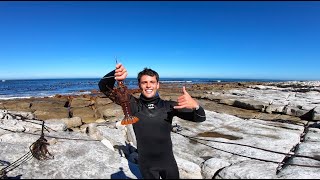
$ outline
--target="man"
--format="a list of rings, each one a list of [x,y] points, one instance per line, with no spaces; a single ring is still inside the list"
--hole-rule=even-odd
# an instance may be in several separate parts
[[[136,98],[130,94],[130,106],[132,115],[138,117],[139,121],[133,124],[133,128],[136,136],[139,158],[138,162],[142,176],[146,179],[159,179],[160,177],[163,179],[179,179],[179,173],[176,161],[174,157],[171,138],[172,120],[174,116],[176,116],[182,119],[197,122],[205,121],[206,118],[204,109],[193,99],[183,87],[183,95],[177,98],[177,102],[162,100],[159,95],[158,91],[159,87],[159,77],[158,73],[151,69],[146,68],[138,74],[138,83],[141,91],[140,98]],[[124,81],[128,74],[127,71],[122,64],[117,64],[116,69],[107,74],[100,80],[99,85],[100,91],[108,96],[116,81]]]

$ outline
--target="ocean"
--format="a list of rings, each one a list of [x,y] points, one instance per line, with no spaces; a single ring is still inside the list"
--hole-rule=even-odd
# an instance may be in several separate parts
[[[99,90],[98,83],[101,78],[77,78],[75,79],[41,79],[19,80],[0,80],[0,100],[13,99],[19,98],[42,97],[51,97],[57,94],[64,95],[73,95],[90,94],[92,90]],[[260,81],[269,82],[282,81],[280,80],[272,80],[250,79],[219,79],[197,78],[161,78],[160,81],[162,83],[183,83],[187,84],[204,83],[210,83],[217,82],[215,83],[224,82],[245,82]],[[133,89],[138,88],[137,82],[136,78],[126,78],[125,83],[129,89]]]

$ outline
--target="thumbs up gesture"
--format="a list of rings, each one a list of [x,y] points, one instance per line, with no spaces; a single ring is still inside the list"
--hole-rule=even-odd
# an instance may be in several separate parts
[[[173,109],[180,109],[184,108],[191,109],[195,109],[199,107],[199,106],[198,102],[193,99],[186,90],[184,85],[183,87],[183,93],[182,95],[178,97],[177,101],[178,105],[173,107],[175,108]]]

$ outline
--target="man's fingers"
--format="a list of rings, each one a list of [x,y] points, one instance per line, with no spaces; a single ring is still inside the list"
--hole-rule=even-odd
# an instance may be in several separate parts
[[[185,98],[184,96],[183,96],[179,96],[177,100],[178,102],[186,99]]]
[[[127,74],[127,71],[117,71],[119,72],[115,72],[115,76],[122,76],[123,74]]]
[[[183,95],[181,96],[179,96],[176,101],[176,102],[180,103],[186,101],[188,99]]]
[[[178,102],[178,105],[184,105],[188,104],[188,101],[182,101]]]
[[[177,101],[178,105],[173,107],[175,108],[173,109],[179,109],[186,108],[190,106],[190,100],[189,96],[190,96],[187,92],[185,88],[185,85],[184,87],[183,85],[182,90],[183,95],[179,96],[177,99]]]
[[[120,66],[116,68],[115,72],[121,72],[125,70],[123,66]]]
[[[188,99],[185,95],[181,95],[183,96],[178,97],[177,101],[179,105],[184,104],[188,104]]]
[[[128,74],[128,73],[125,69],[124,71],[118,72],[115,73],[115,79],[118,80],[124,80]]]
[[[117,63],[116,65],[115,74],[114,73],[115,77],[115,80],[121,81],[125,79],[126,78],[128,74],[126,69],[125,68],[121,63]]]
[[[188,106],[188,101],[181,101],[180,103],[179,101],[177,105],[183,108]]]
[[[187,108],[191,109],[195,107],[197,103],[196,102],[189,94],[186,90],[185,86],[182,87],[183,95],[182,95],[177,98],[177,105],[173,107],[175,108],[173,109],[178,109]]]

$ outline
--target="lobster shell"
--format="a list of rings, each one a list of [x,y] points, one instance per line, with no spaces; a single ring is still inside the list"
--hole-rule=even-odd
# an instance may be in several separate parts
[[[122,125],[126,125],[133,124],[139,121],[139,118],[135,116],[133,116],[131,110],[130,105],[129,94],[127,86],[122,82],[124,81],[117,81],[118,85],[118,87],[113,89],[112,93],[115,97],[115,101],[121,106],[125,117],[123,119],[121,122]]]

